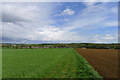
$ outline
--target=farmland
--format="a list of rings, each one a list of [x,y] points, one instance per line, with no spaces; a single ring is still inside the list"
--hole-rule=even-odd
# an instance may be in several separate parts
[[[3,58],[2,71],[3,69],[2,76],[4,78],[99,78],[101,77],[88,62],[73,49],[71,48],[47,48],[45,49],[3,49],[2,58]]]
[[[101,77],[110,78],[118,78],[118,50],[116,49],[81,49],[77,48],[77,50],[76,48],[77,52],[81,53],[79,54],[81,55],[85,58],[86,58],[89,63],[103,76]]]

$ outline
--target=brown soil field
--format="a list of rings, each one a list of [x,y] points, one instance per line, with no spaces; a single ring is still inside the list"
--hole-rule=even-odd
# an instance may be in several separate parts
[[[103,78],[118,78],[118,50],[116,49],[82,49],[76,48],[78,49],[75,49],[78,53],[86,59],[94,68]]]

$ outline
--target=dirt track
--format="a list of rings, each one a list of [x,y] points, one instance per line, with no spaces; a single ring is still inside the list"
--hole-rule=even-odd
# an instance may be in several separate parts
[[[86,58],[87,61],[94,67],[96,71],[98,71],[99,74],[103,76],[101,77],[108,78],[118,78],[118,50],[112,49],[80,49],[76,48],[78,49],[74,49],[78,51],[76,52],[79,52],[81,56],[82,55],[85,59]]]

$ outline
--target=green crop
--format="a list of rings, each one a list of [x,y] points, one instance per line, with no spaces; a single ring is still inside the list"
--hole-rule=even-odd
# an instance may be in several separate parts
[[[74,49],[70,48],[50,48],[48,49],[3,49],[2,57],[3,61],[2,70],[2,77],[5,78],[101,78],[101,77],[87,61],[77,53]]]

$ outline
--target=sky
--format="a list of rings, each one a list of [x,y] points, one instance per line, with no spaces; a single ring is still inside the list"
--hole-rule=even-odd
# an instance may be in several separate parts
[[[0,10],[2,14],[2,16],[0,22],[2,25],[2,35],[1,35],[3,44],[4,43],[31,43],[35,44],[46,43],[117,43],[118,41],[118,3],[116,2],[18,2],[6,2],[2,3],[2,10]]]

